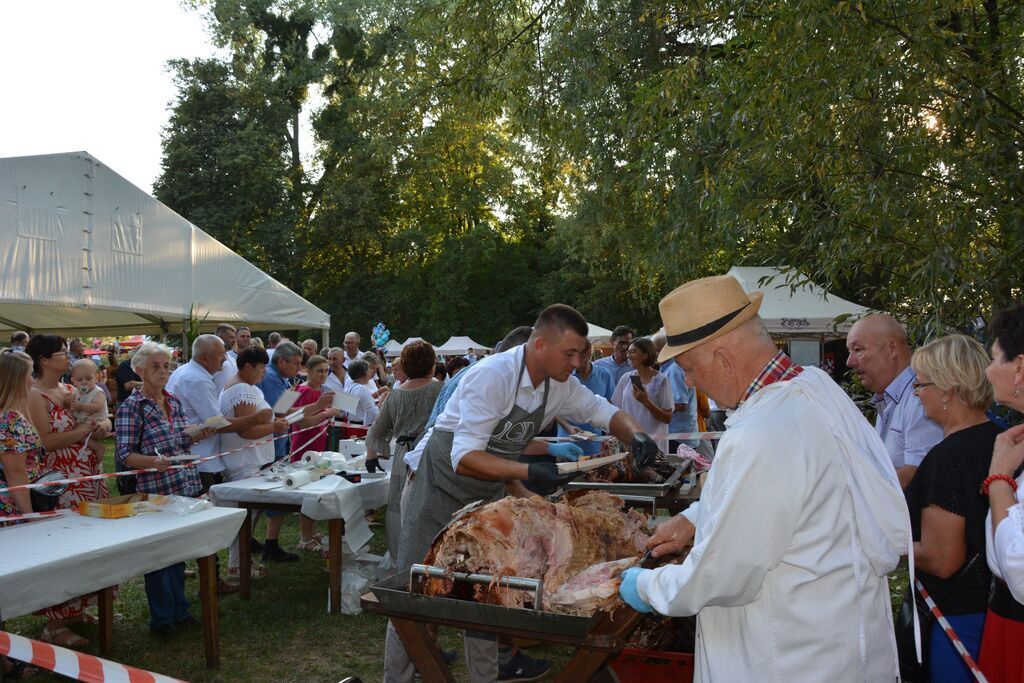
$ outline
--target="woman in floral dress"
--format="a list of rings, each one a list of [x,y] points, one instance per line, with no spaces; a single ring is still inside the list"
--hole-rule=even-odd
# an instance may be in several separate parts
[[[90,448],[82,448],[86,437],[101,438],[105,435],[105,426],[88,423],[77,425],[69,409],[73,399],[72,388],[60,382],[60,377],[67,372],[69,364],[65,340],[57,335],[41,334],[31,338],[25,350],[31,356],[35,378],[28,398],[29,418],[39,433],[45,452],[43,469],[60,471],[66,478],[76,478],[100,473],[102,464]],[[84,612],[85,608],[94,603],[95,598],[90,595],[76,598],[36,613],[47,617],[48,622],[39,639],[66,647],[83,647],[88,644],[88,640],[69,629],[67,625],[95,620]],[[71,508],[85,500],[93,500],[107,496],[106,484],[101,480],[72,483],[60,499],[58,508]]]
[[[90,421],[77,426],[70,409],[73,399],[73,388],[60,382],[60,377],[67,372],[69,362],[63,338],[56,335],[35,335],[25,349],[33,359],[35,379],[29,398],[30,417],[40,432],[46,452],[44,462],[45,469],[59,471],[69,479],[100,474],[102,462],[85,442],[85,437],[100,438],[107,436],[106,430]],[[105,481],[94,480],[70,484],[60,500],[59,508],[74,508],[79,502],[108,497]]]
[[[32,380],[32,365],[30,357],[23,353],[6,351],[0,355],[0,461],[7,486],[18,486],[34,482],[42,473],[42,446],[40,436],[27,418],[27,399]],[[16,516],[32,512],[31,496],[27,489],[0,492],[0,516]]]

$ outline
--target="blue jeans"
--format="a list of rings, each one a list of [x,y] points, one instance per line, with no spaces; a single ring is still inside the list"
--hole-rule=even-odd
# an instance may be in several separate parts
[[[936,622],[932,624],[929,657],[929,680],[933,683],[969,683],[975,680],[969,669],[940,625]],[[945,616],[973,659],[977,663],[985,617],[985,613]]]
[[[173,625],[189,617],[189,603],[185,595],[185,563],[181,562],[166,568],[145,574],[144,578],[145,588],[150,610],[150,628],[155,629],[165,625]]]

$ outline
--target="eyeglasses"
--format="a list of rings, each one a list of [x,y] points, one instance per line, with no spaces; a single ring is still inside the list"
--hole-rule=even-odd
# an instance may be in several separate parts
[[[922,388],[930,386],[934,386],[934,382],[913,382],[912,385],[914,392],[918,391]]]

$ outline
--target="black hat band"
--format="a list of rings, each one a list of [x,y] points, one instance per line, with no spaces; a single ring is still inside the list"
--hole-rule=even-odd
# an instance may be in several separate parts
[[[679,346],[689,344],[701,340],[725,327],[731,321],[739,315],[752,302],[748,302],[736,310],[693,330],[672,335],[666,335],[666,341],[669,346]]]

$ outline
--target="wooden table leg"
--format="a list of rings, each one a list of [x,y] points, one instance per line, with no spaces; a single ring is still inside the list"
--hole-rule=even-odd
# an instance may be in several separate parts
[[[219,614],[217,602],[217,588],[218,578],[215,561],[216,555],[208,555],[197,559],[200,576],[200,596],[202,607],[203,631],[207,668],[218,668],[220,663],[219,638]]]
[[[251,576],[252,556],[251,547],[253,510],[246,506],[246,515],[239,532],[239,593],[241,600],[247,601],[251,600],[251,587],[252,581]]]
[[[401,619],[392,618],[392,622],[411,660],[425,683],[456,683],[448,667],[444,663],[439,648],[423,623]]]
[[[338,615],[341,611],[342,556],[342,542],[344,523],[342,519],[329,519],[328,524],[328,537],[329,593],[329,613]]]
[[[99,625],[99,641],[100,653],[105,656],[109,656],[112,652],[113,646],[113,613],[114,591],[114,587],[107,587],[97,592],[98,615]]]

